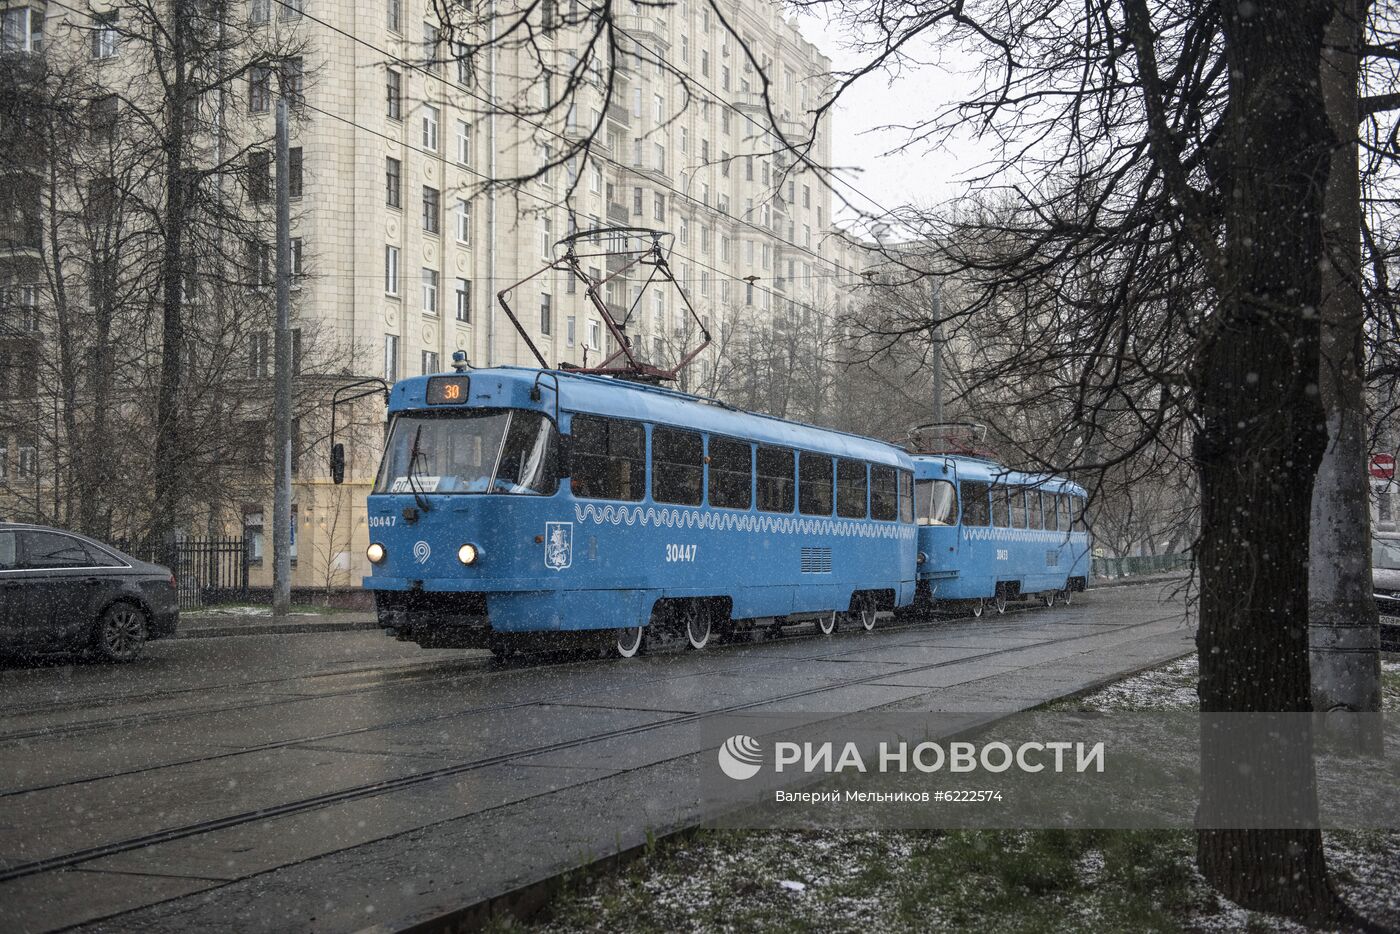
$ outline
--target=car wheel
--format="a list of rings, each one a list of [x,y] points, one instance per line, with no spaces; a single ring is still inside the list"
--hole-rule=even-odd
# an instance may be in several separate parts
[[[107,608],[99,618],[93,641],[93,647],[98,655],[108,661],[125,662],[134,660],[142,654],[148,633],[147,616],[139,607],[127,602],[118,602]]]

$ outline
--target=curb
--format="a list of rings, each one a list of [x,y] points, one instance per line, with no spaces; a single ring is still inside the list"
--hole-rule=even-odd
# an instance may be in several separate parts
[[[322,633],[377,630],[381,628],[376,620],[362,621],[287,623],[265,623],[224,626],[202,626],[187,628],[178,628],[173,638],[180,639],[195,639],[263,635]]]
[[[1188,572],[1158,576],[1134,576],[1107,579],[1103,579],[1098,582],[1090,584],[1086,589],[1091,592],[1100,589],[1125,586],[1158,583],[1166,583],[1188,579],[1192,575]]]

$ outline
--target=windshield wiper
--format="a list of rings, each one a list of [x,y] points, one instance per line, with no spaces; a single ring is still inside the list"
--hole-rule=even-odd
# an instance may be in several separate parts
[[[410,462],[408,466],[408,481],[410,490],[413,494],[417,505],[425,513],[431,511],[430,503],[426,498],[426,491],[420,491],[416,478],[416,469],[419,458],[423,456],[423,452],[419,445],[423,425],[419,424],[416,429],[413,441],[410,450]]]

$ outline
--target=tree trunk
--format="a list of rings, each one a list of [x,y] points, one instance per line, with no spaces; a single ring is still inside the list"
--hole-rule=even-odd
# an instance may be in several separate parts
[[[1333,140],[1317,81],[1323,34],[1331,9],[1327,0],[1239,3],[1218,4],[1230,80],[1219,158],[1223,171],[1223,272],[1217,276],[1219,303],[1208,322],[1193,374],[1203,422],[1196,442],[1202,505],[1200,628],[1198,634],[1201,712],[1310,711],[1307,580],[1310,506],[1315,477],[1326,441],[1324,415],[1318,395],[1318,367],[1322,197]],[[1315,921],[1334,917],[1340,909],[1326,872],[1320,830],[1202,829],[1198,835],[1198,862],[1205,879],[1238,905]],[[1311,743],[1227,747],[1217,733],[1203,727],[1201,809],[1207,814],[1265,775],[1295,775],[1285,805],[1305,823],[1317,810]]]
[[[1366,417],[1363,380],[1364,309],[1360,287],[1360,197],[1357,135],[1359,60],[1367,4],[1361,0],[1335,0],[1321,71],[1322,92],[1339,146],[1334,151],[1325,195],[1323,280],[1319,387],[1326,414],[1330,442],[1323,458],[1312,502],[1312,558],[1310,568],[1310,637],[1314,706],[1319,710],[1380,711],[1379,618],[1372,587]],[[1369,724],[1371,717],[1328,722],[1343,728],[1351,721]],[[1366,744],[1379,752],[1381,737],[1377,731]]]
[[[185,40],[189,11],[177,0],[171,14],[171,67],[173,78],[167,86],[165,104],[169,122],[164,143],[165,202],[162,218],[163,251],[161,261],[161,355],[159,363],[154,450],[153,501],[150,535],[164,549],[172,545],[180,517],[182,469],[181,442],[182,431],[181,380],[184,363],[184,289],[189,270],[183,243],[190,201],[185,166],[187,144],[186,131],[188,83]]]

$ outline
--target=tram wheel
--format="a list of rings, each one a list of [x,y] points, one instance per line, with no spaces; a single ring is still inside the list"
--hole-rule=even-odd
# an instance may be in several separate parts
[[[838,629],[838,612],[834,610],[829,615],[818,618],[817,623],[819,630],[823,635],[830,636]]]
[[[975,618],[979,618],[983,617],[985,610],[985,599],[981,598],[978,598],[972,602],[971,609],[972,616]]]
[[[1043,594],[1044,605],[1048,608],[1053,607],[1057,600],[1059,594],[1055,591],[1048,591]]]
[[[704,648],[708,643],[711,635],[712,623],[712,615],[708,605],[703,601],[690,601],[683,612],[686,637],[689,648],[698,650]]]
[[[644,641],[643,626],[616,629],[617,634],[615,649],[618,656],[624,658],[632,658],[641,653]]]
[[[866,632],[873,631],[877,620],[877,611],[873,602],[867,598],[862,598],[856,602],[853,610],[848,614],[853,621],[857,621]]]
[[[1071,604],[1072,600],[1072,592],[1068,586],[1057,593],[1056,596],[1059,602],[1063,605],[1067,606]]]
[[[993,599],[993,605],[998,616],[1004,614],[1006,611],[1008,600],[1006,592],[999,589]]]

